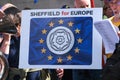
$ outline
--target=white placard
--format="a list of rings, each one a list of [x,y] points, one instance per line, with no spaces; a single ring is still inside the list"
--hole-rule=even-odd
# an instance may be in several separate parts
[[[98,31],[101,35],[102,37],[105,49],[105,53],[108,54],[109,53],[113,53],[115,49],[115,44],[119,42],[119,38],[117,32],[119,29],[118,30],[116,26],[116,29],[115,27],[109,19],[105,19],[107,20],[98,21],[94,23],[95,26]]]
[[[20,54],[19,67],[22,68],[56,68],[75,69],[101,69],[102,67],[102,42],[102,38],[94,27],[93,23],[97,21],[102,20],[102,8],[91,8],[85,9],[87,8],[77,9],[72,8],[70,9],[45,9],[27,10],[23,10],[22,12],[21,39],[20,50]]]

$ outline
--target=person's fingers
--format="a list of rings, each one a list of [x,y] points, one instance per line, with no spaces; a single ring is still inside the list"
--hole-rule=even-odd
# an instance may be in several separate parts
[[[62,78],[63,76],[63,72],[59,73],[58,76],[57,74],[58,78]]]
[[[58,78],[62,78],[64,73],[64,70],[62,69],[56,69],[57,74]]]
[[[120,32],[119,30],[118,35],[120,38]]]

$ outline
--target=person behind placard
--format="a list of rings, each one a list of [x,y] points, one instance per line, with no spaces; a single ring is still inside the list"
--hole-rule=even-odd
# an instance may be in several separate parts
[[[109,4],[108,1],[109,0],[104,0],[103,11],[103,19],[107,19],[113,16],[114,15],[112,9],[111,9]],[[106,58],[107,59],[105,54],[105,50],[104,43],[102,43],[102,55],[103,61],[102,59],[103,64],[102,62],[102,66],[103,68],[106,62]]]
[[[10,66],[8,73],[7,80],[17,80],[21,79],[19,78],[24,79],[25,75],[24,77],[25,73],[23,69],[18,69],[18,66],[19,62],[18,64],[19,60],[19,50],[20,36],[20,27],[21,19],[19,14],[21,11],[15,6],[11,4],[7,3],[8,4],[3,5],[1,9],[4,13],[6,15],[10,17],[12,22],[13,22],[16,27],[17,31],[17,33],[15,34],[9,35],[8,37],[4,37],[3,42],[6,43],[6,46],[3,46],[3,48],[1,48],[1,51],[4,51],[5,47],[6,49],[5,53],[7,53],[8,60],[9,64],[9,68]]]
[[[6,25],[4,21],[5,21],[6,18],[4,13],[0,8],[0,32],[1,30],[0,35],[0,80],[5,80],[8,74],[6,73],[8,73],[9,65],[7,60],[9,51],[9,38],[11,34],[9,34],[7,30],[3,30],[3,27],[7,29],[7,28],[9,28],[2,25]],[[8,18],[8,17],[7,16],[7,18]],[[3,19],[4,19],[4,20],[3,21]],[[9,22],[8,21],[8,23],[9,23]],[[11,23],[10,22],[10,24],[11,24]]]
[[[21,14],[20,16],[21,11],[15,6],[12,4],[8,3],[4,5],[3,4],[2,10],[5,14],[11,17],[13,21],[16,26],[17,30],[17,33],[14,35],[9,35],[11,36],[7,37],[8,39],[7,43],[8,44],[7,46],[9,47],[4,47],[10,50],[6,50],[8,51],[8,59],[10,68],[8,74],[7,80],[42,80],[40,79],[41,78],[40,69],[39,71],[35,71],[31,72],[33,74],[29,76],[26,71],[26,69],[20,69],[18,68],[19,62],[19,54],[20,40],[20,36],[21,20]],[[55,70],[57,71],[57,74],[59,78],[63,77],[61,75],[63,74],[60,74],[64,71],[61,69],[57,70],[59,69]],[[50,78],[48,79],[47,80],[50,80]],[[45,80],[47,79],[41,79],[44,80]],[[2,49],[1,50],[5,49],[4,48]],[[26,78],[27,76],[27,79]]]
[[[112,10],[113,14],[113,16],[109,18],[113,24],[114,25],[119,37],[120,37],[120,0],[107,0],[109,5]],[[110,53],[105,53],[105,54],[107,58],[107,59],[111,57],[113,53],[112,52]]]
[[[73,74],[73,80],[102,80],[102,75],[101,77],[102,73],[101,70],[88,70],[82,69],[84,70],[80,69],[82,70],[78,69],[74,69],[72,70]],[[74,7],[77,8],[92,8],[90,7],[94,5],[92,4],[91,4],[90,0],[74,0]]]
[[[103,7],[103,19],[106,19],[112,17],[113,15],[112,9],[110,7],[108,3],[105,3]]]
[[[119,72],[120,68],[119,66],[120,64],[120,57],[118,56],[120,56],[119,52],[120,54],[119,50],[119,46],[118,45],[120,45],[120,42],[116,43],[117,45],[115,45],[115,49],[114,52],[109,53],[105,53],[107,58],[105,67],[103,69],[103,80],[120,80],[120,73],[119,75],[120,70]],[[109,18],[113,24],[115,28],[117,33],[118,33],[118,35],[120,40],[120,0],[107,0],[109,4],[111,9],[112,9],[114,15],[113,16]]]
[[[118,35],[120,35],[119,28],[120,30],[120,0],[108,0],[108,2],[110,6],[110,8],[111,8],[113,12],[113,16],[109,18],[112,22],[115,27],[117,32],[118,32]],[[108,58],[111,57],[112,53],[106,53],[106,57]]]

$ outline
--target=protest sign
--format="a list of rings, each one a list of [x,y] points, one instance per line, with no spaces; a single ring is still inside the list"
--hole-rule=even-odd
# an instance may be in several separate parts
[[[101,37],[94,27],[93,23],[96,21],[102,20],[102,9],[100,8],[76,9],[72,8],[70,9],[49,9],[23,10],[22,13],[21,37],[20,52],[20,58],[19,67],[22,68],[57,68],[76,69],[101,69],[101,65],[102,45],[102,39]]]

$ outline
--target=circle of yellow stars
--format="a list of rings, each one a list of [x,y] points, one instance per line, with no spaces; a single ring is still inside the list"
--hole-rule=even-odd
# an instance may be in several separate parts
[[[73,56],[69,54],[66,56],[67,61],[71,61],[73,58]],[[74,50],[75,55],[76,54],[79,54],[80,52],[80,50],[77,46]],[[59,63],[62,63],[63,62],[63,58],[59,56],[57,59],[58,64]],[[46,29],[42,29],[41,31],[42,35],[46,35],[48,31]],[[48,61],[52,61],[54,57],[52,55],[48,55],[50,56],[47,56]],[[46,53],[47,50],[44,48],[42,48],[40,52],[43,54],[47,54]],[[73,27],[74,23],[71,21],[68,22],[68,27]],[[77,28],[74,30],[75,34],[80,34],[80,29]],[[41,38],[40,37],[39,42],[40,44],[44,44],[45,42],[45,40]],[[48,25],[50,26],[48,27],[54,27],[55,23],[51,21]],[[77,40],[78,44],[81,44],[83,40],[84,39],[78,38]],[[60,19],[59,21],[58,19],[58,24],[64,24],[64,20]]]

